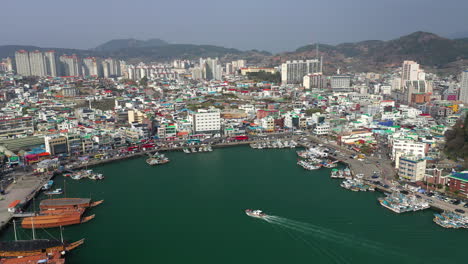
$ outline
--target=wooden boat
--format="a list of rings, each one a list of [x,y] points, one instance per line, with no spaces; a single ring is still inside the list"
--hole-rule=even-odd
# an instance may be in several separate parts
[[[63,264],[65,263],[65,259],[60,252],[55,252],[51,254],[42,253],[40,254],[23,257],[8,258],[0,259],[0,264],[28,264],[37,263],[58,264]]]
[[[96,206],[102,203],[103,201],[104,200],[92,202],[91,203],[91,199],[87,198],[60,198],[56,199],[50,199],[42,200],[40,204],[40,208],[41,210],[52,209],[60,209],[60,208],[64,209],[71,208],[87,208]]]
[[[41,211],[39,215],[63,215],[68,214],[79,213],[83,214],[84,213],[86,209],[84,208],[68,208],[62,209],[64,208],[57,208],[59,209],[51,208],[53,209],[41,210]]]
[[[75,213],[70,212],[65,214],[55,215],[40,215],[31,217],[27,217],[22,220],[22,227],[27,229],[38,228],[49,228],[79,224],[87,222],[93,219],[95,215],[88,216],[86,217],[82,217],[82,212],[73,212]]]
[[[41,239],[39,240],[31,240],[9,241],[6,242],[0,241],[0,257],[6,258],[19,257],[24,257],[33,256],[41,254],[50,254],[59,253],[65,251],[70,251],[76,248],[84,243],[84,239],[82,239],[72,243],[62,242],[58,240],[53,240]]]

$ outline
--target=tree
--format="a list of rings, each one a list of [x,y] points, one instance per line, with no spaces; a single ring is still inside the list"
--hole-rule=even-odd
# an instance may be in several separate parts
[[[145,75],[144,77],[140,79],[139,84],[142,86],[146,87],[148,83],[148,79]]]
[[[259,82],[264,81],[276,83],[280,83],[281,81],[281,75],[279,72],[273,73],[269,73],[264,71],[261,71],[257,72],[251,72],[247,73],[248,78],[257,82]]]
[[[313,109],[309,109],[305,110],[306,117],[307,116],[312,116],[313,113],[318,113],[316,112],[322,113],[323,110],[319,108],[311,108]]]

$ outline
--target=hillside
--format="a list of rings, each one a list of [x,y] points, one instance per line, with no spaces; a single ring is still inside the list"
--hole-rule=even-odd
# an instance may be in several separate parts
[[[403,60],[414,60],[420,63],[427,70],[442,73],[458,73],[461,67],[468,65],[468,38],[460,39],[450,39],[441,37],[431,33],[423,32],[416,32],[409,35],[388,41],[372,40],[353,43],[346,43],[335,45],[320,45],[320,55],[324,57],[324,64],[325,74],[332,74],[338,67],[344,72],[355,72],[370,71],[379,72],[389,68],[401,66]],[[259,63],[263,65],[276,66],[285,60],[312,58],[316,57],[315,45],[309,45],[301,47],[294,51],[273,55],[267,52],[254,50],[247,51],[211,45],[171,44],[159,39],[153,39],[144,41],[132,39],[122,39],[107,42],[93,50],[84,50],[53,48],[59,54],[75,54],[83,56],[113,57],[127,60],[131,63],[140,62],[165,61],[175,59],[196,59],[202,57],[219,57],[227,60],[243,58],[252,63]],[[52,48],[42,48],[31,46],[24,46],[10,45],[8,46],[0,46],[0,58],[9,56],[13,58],[15,50],[24,49],[31,51],[36,49],[43,50],[48,50]]]
[[[446,143],[445,148],[445,152],[449,158],[454,159],[461,159],[465,160],[465,168],[468,164],[468,115],[464,120],[460,119],[452,128],[451,130],[446,131],[445,135]]]
[[[127,60],[132,63],[141,61],[145,62],[160,61],[165,61],[175,59],[196,59],[202,57],[224,57],[232,59],[246,58],[254,62],[258,62],[271,55],[269,53],[262,51],[241,51],[236,49],[226,48],[218,46],[208,45],[176,44],[169,44],[161,46],[139,47],[131,47],[114,50],[103,51],[93,50],[64,49],[60,48],[44,48],[33,46],[24,46],[16,45],[0,46],[0,58],[9,57],[14,57],[15,51],[23,49],[29,51],[38,50],[42,51],[55,50],[59,56],[63,54],[76,54],[82,57],[92,56],[103,57],[110,57]]]
[[[96,47],[94,50],[102,52],[109,52],[116,51],[122,49],[132,48],[153,47],[168,45],[169,43],[163,40],[159,39],[140,40],[134,39],[114,39],[116,40],[111,40],[107,42]]]
[[[354,43],[345,43],[334,46],[328,45],[320,45],[320,52],[325,58],[326,63],[336,64],[339,67],[359,71],[378,71],[389,67],[400,66],[403,60],[414,60],[425,66],[436,69],[442,70],[457,61],[468,59],[468,39],[457,39],[453,40],[441,37],[431,33],[423,32],[416,32],[409,35],[388,41],[383,41],[373,40]],[[315,56],[315,45],[309,45],[299,48],[294,52],[284,54],[283,58],[295,58]]]

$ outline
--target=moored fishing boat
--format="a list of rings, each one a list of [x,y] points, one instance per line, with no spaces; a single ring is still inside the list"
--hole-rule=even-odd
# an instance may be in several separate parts
[[[170,160],[163,154],[155,153],[155,154],[149,157],[146,161],[146,163],[152,166],[154,165],[158,165],[168,163]]]
[[[54,182],[53,180],[49,180],[46,184],[43,185],[41,189],[44,190],[49,190],[52,186]]]
[[[46,195],[58,195],[63,194],[63,190],[62,188],[58,188],[52,191],[50,191],[43,193]]]

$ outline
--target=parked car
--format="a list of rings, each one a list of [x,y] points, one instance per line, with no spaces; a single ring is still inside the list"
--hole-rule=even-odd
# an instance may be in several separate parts
[[[455,212],[461,213],[465,213],[465,211],[461,209],[455,209]]]

